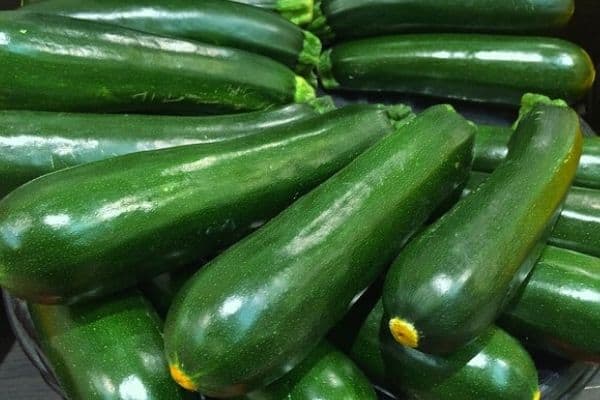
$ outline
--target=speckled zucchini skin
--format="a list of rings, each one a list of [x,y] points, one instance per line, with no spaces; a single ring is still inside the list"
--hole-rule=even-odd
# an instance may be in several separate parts
[[[568,22],[574,11],[574,0],[519,0],[507,1],[485,0],[458,0],[450,1],[426,0],[319,0],[319,16],[312,27],[328,38],[343,39],[415,31],[428,31],[521,32],[542,31],[563,26]]]
[[[598,258],[559,248],[548,246],[532,272],[520,295],[516,298],[514,304],[505,311],[500,320],[500,325],[517,336],[524,339],[526,343],[574,359],[596,362],[600,362],[600,288],[600,259]]]
[[[299,200],[255,233],[228,249],[193,276],[178,295],[168,315],[165,330],[166,349],[173,377],[184,386],[215,397],[239,395],[275,380],[301,361],[346,312],[354,297],[374,280],[444,198],[464,182],[471,162],[474,127],[447,105],[440,105],[427,110],[369,149],[336,175]]]
[[[263,109],[271,106],[305,101],[314,97],[314,91],[308,83],[284,65],[262,56],[237,49],[157,36],[112,25],[57,16],[26,13],[18,10],[0,13],[0,71],[0,108],[51,111],[104,112],[217,113]]]
[[[478,125],[478,131],[475,143],[473,168],[478,171],[489,172],[493,171],[502,161],[505,157],[508,150],[507,145],[513,132],[511,128],[507,127],[488,125]],[[582,154],[575,178],[574,184],[579,186],[600,189],[600,137],[584,137]]]
[[[362,370],[374,381],[399,395],[406,392],[419,399],[426,400],[479,400],[484,399],[507,400],[528,400],[539,399],[537,372],[532,360],[528,354],[517,341],[500,329],[494,327],[490,328],[479,338],[465,347],[446,357],[430,355],[406,347],[398,346],[387,329],[387,321],[384,317],[382,303],[378,302],[362,325],[349,353]]]
[[[511,141],[508,157],[477,190],[462,200],[451,210],[429,227],[405,248],[388,272],[383,293],[383,304],[389,317],[390,329],[399,343],[433,354],[449,354],[483,333],[499,314],[502,308],[515,294],[537,260],[557,217],[575,174],[581,152],[582,136],[577,114],[568,107],[538,104],[520,122]]]
[[[316,65],[320,51],[320,41],[316,38],[312,39],[310,46],[305,46],[307,36],[313,36],[291,22],[274,13],[255,7],[231,1],[215,0],[202,0],[202,2],[192,2],[185,0],[139,0],[123,2],[118,0],[47,0],[21,8],[27,12],[55,14],[82,19],[113,24],[158,35],[188,39],[216,45],[236,48],[267,56],[292,68],[301,70]]]
[[[318,115],[318,110],[305,103],[280,106],[268,111],[260,111],[220,116],[202,116],[198,117],[109,114],[64,113],[4,110],[0,112],[0,198],[21,185],[44,174],[69,167],[130,153],[197,143],[209,143],[226,141],[260,133],[265,130],[295,123]],[[326,102],[318,107],[329,108]]]
[[[190,399],[189,395],[171,380],[163,351],[162,323],[148,302],[137,292],[119,295],[100,301],[70,307],[28,304],[37,332],[37,338],[64,392],[71,400],[146,399]]]
[[[595,70],[590,58],[584,50],[574,44],[554,38],[467,34],[416,34],[379,37],[341,43],[323,53],[319,67],[322,84],[329,89],[399,92],[491,103],[518,105],[522,95],[529,92],[538,93],[572,102],[581,98],[592,86],[595,76]]]
[[[15,295],[41,303],[72,302],[111,293],[157,275],[213,256],[219,251],[261,225],[303,194],[336,172],[371,145],[394,130],[389,108],[370,105],[354,105],[294,124],[271,129],[261,135],[253,135],[225,142],[193,145],[135,153],[77,166],[45,175],[15,190],[0,202],[0,281],[0,285]]]

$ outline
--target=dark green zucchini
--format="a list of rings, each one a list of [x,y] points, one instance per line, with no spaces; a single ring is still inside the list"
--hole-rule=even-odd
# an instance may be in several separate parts
[[[483,399],[506,400],[540,400],[540,393],[538,389],[537,371],[530,357],[518,342],[500,329],[493,327],[488,329],[482,336],[447,357],[426,354],[410,348],[397,345],[390,336],[384,317],[382,303],[378,302],[362,325],[349,353],[358,365],[372,380],[399,395],[405,392],[418,399],[425,400],[479,400]]]
[[[569,191],[557,221],[550,235],[548,242],[553,245],[563,248],[572,250],[600,257],[600,190],[579,187],[573,186]],[[471,176],[463,193],[465,197],[480,185],[490,176],[486,173],[472,172]]]
[[[309,27],[325,39],[342,39],[398,33],[404,33],[408,31],[429,31],[522,32],[539,32],[563,26],[570,20],[574,11],[574,0],[515,0],[511,1],[481,0],[476,1],[468,0],[446,1],[428,0],[319,0],[315,9],[315,18]]]
[[[313,17],[313,10],[314,4],[313,0],[231,0],[236,2],[250,5],[257,7],[271,10],[279,13],[285,18],[298,25],[303,25],[312,21]]]
[[[333,174],[371,145],[394,130],[392,117],[401,118],[408,108],[401,106],[389,108],[371,105],[355,105],[287,126],[270,129],[261,135],[253,135],[230,141],[186,146],[135,153],[81,165],[52,173],[25,184],[0,201],[0,285],[15,295],[40,303],[71,302],[87,297],[95,297],[127,287],[167,271],[206,259],[262,224],[303,194]]]
[[[548,246],[532,272],[520,295],[516,298],[514,304],[503,313],[499,323],[510,332],[524,339],[527,344],[549,350],[572,359],[596,362],[600,362],[600,287],[600,259],[571,251]]]
[[[182,40],[156,36],[112,25],[57,16],[18,11],[0,12],[0,108],[52,111],[107,112],[137,111],[167,113],[231,112],[238,110],[258,110],[274,105],[305,101],[314,97],[314,89],[302,78],[283,65],[268,58],[241,50]]]
[[[81,19],[113,24],[158,35],[194,40],[205,43],[236,48],[267,56],[299,72],[309,71],[317,64],[321,49],[321,44],[318,38],[276,14],[265,10],[231,1],[215,0],[203,0],[199,2],[191,2],[187,0],[138,0],[125,2],[118,0],[48,0],[22,8],[23,11],[47,14],[56,14]],[[255,71],[246,71],[251,74]]]
[[[322,111],[334,109],[329,98],[317,99],[316,109],[305,103],[278,107],[271,110],[221,116],[188,117],[111,114],[94,114],[39,112],[15,110],[0,111],[0,198],[24,183],[44,174],[68,167],[129,153],[195,143],[208,143],[225,141],[260,133],[267,129],[279,127],[317,116]]]
[[[478,171],[489,172],[493,171],[502,161],[505,157],[507,152],[507,145],[513,132],[511,128],[507,127],[488,125],[478,125],[478,130],[475,143],[473,168]],[[596,137],[584,137],[582,153],[574,182],[578,186],[600,189],[600,138]]]
[[[474,128],[448,105],[440,105],[427,110],[369,149],[336,175],[299,200],[255,233],[228,249],[193,276],[178,295],[168,315],[165,330],[166,349],[173,377],[184,387],[217,397],[240,395],[276,380],[305,357],[347,310],[353,299],[379,275],[403,245],[426,220],[439,203],[466,180],[471,160]]]
[[[394,91],[467,100],[518,105],[522,95],[528,92],[540,93],[572,102],[582,97],[592,85],[595,75],[593,64],[585,51],[574,44],[554,38],[456,34],[420,34],[373,38],[339,44],[322,54],[318,72],[326,89],[339,89],[381,91]]]
[[[387,274],[383,295],[383,303],[389,318],[389,328],[398,343],[432,354],[449,354],[483,333],[495,319],[504,305],[511,299],[537,260],[552,228],[575,174],[581,152],[582,136],[577,114],[568,107],[549,105],[540,103],[521,119],[509,145],[509,152],[505,160],[484,183],[428,228],[405,248]]]
[[[70,400],[141,399],[183,399],[189,396],[174,382],[170,379],[168,367],[163,353],[162,322],[150,305],[138,292],[120,294],[100,302],[94,302],[73,306],[49,306],[29,304],[29,308],[37,333],[37,338],[64,392]]]

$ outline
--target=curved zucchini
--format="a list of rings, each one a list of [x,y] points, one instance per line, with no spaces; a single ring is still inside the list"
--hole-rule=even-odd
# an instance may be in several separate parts
[[[355,105],[288,126],[271,129],[261,135],[253,135],[230,141],[186,146],[135,153],[77,166],[43,176],[15,190],[0,202],[0,285],[19,297],[41,303],[69,302],[110,293],[170,270],[206,259],[262,224],[297,198],[330,176],[375,142],[394,130],[390,113],[406,111],[405,106],[396,109],[367,105]]]
[[[539,400],[540,396],[536,369],[530,357],[518,342],[500,329],[494,327],[487,330],[483,335],[451,355],[446,357],[430,355],[405,347],[397,345],[390,336],[380,300],[363,323],[356,338],[352,344],[349,354],[373,381],[397,393],[406,392],[421,400],[478,400],[483,399],[506,400]]]
[[[240,3],[251,5],[257,7],[271,10],[279,13],[285,18],[298,25],[303,25],[311,22],[313,18],[314,2],[313,0],[230,0]]]
[[[219,116],[186,117],[145,115],[61,113],[12,110],[0,111],[0,198],[21,185],[41,175],[65,168],[134,152],[171,147],[188,144],[221,142],[260,133],[267,129],[279,127],[317,116],[319,112],[307,103],[276,107],[271,110]],[[327,110],[333,108],[332,104],[320,99],[316,109]]]
[[[232,112],[238,110],[256,110],[275,105],[306,101],[314,97],[314,89],[302,78],[283,65],[265,57],[240,50],[183,40],[156,36],[111,25],[53,15],[27,13],[17,10],[0,14],[0,108],[52,111],[107,112],[138,111],[168,113]]]
[[[194,40],[205,43],[241,49],[269,57],[299,72],[309,71],[317,64],[321,49],[320,41],[312,33],[307,32],[285,19],[271,12],[254,7],[230,1],[216,0],[203,0],[199,2],[191,2],[187,0],[139,0],[123,2],[118,0],[47,0],[36,4],[24,7],[24,11],[48,14],[56,14],[81,19],[113,24],[158,35]]]
[[[520,295],[516,298],[514,304],[504,311],[499,323],[509,331],[524,339],[527,344],[549,350],[572,359],[596,362],[600,362],[600,287],[600,259],[571,251],[548,246],[532,272]]]
[[[36,330],[39,342],[65,394],[72,400],[129,399],[185,399],[189,396],[170,379],[168,367],[163,352],[162,323],[156,313],[138,292],[127,294],[121,294],[105,300],[70,307],[28,304]]]
[[[389,318],[389,329],[398,343],[432,354],[447,354],[453,352],[484,332],[515,293],[537,260],[574,177],[581,152],[582,136],[577,114],[568,107],[538,104],[521,119],[511,141],[507,158],[482,185],[427,229],[402,252],[387,274],[383,295],[383,303]]]
[[[323,85],[328,89],[342,89],[380,91],[393,91],[485,102],[518,105],[522,95],[528,92],[540,93],[572,102],[582,97],[593,84],[595,73],[593,65],[586,52],[574,44],[554,38],[456,34],[420,34],[382,37],[342,43],[323,53],[319,66],[319,71]]]
[[[440,202],[467,179],[471,159],[474,128],[448,105],[439,105],[425,111],[358,157],[343,170],[295,203],[259,230],[227,250],[192,277],[178,295],[168,315],[165,330],[166,351],[174,379],[184,387],[217,397],[240,395],[274,381],[304,358],[347,310],[353,299],[379,275],[403,245],[426,220]]]
[[[475,142],[473,168],[478,171],[489,172],[493,171],[502,161],[505,157],[508,151],[507,146],[513,131],[510,127],[506,127],[489,125],[478,125],[478,130]],[[600,137],[584,137],[583,142],[583,149],[578,168],[575,177],[574,184],[585,187],[600,189]]]
[[[432,0],[320,0],[316,8],[316,17],[309,27],[326,39],[344,39],[416,31],[429,31],[523,32],[543,31],[564,26],[572,17],[574,10],[574,0],[516,0],[510,1],[480,0],[476,1],[468,0],[442,1]]]

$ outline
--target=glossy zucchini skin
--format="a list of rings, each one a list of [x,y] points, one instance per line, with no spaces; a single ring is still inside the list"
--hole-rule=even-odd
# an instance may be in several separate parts
[[[310,33],[304,31],[296,25],[274,13],[254,7],[230,1],[216,0],[204,0],[200,3],[183,0],[139,0],[124,2],[117,0],[47,0],[23,8],[24,11],[48,14],[56,14],[69,17],[113,24],[158,35],[194,40],[205,43],[241,49],[269,57],[298,71],[310,69],[317,64],[321,48],[320,41]]]
[[[539,93],[572,102],[582,97],[592,85],[595,75],[593,64],[585,51],[574,44],[554,38],[461,34],[416,34],[379,37],[342,43],[323,53],[319,67],[321,80],[325,88],[373,91],[392,91],[483,102],[518,105],[522,95],[528,92]]]
[[[230,0],[232,1],[270,10],[280,13],[285,18],[298,25],[303,25],[312,21],[314,9],[314,0]]]
[[[384,316],[382,303],[378,302],[362,325],[349,353],[351,357],[374,382],[397,394],[408,393],[411,397],[426,400],[478,400],[482,399],[509,400],[526,400],[539,399],[537,371],[529,355],[516,340],[500,329],[495,327],[489,328],[481,337],[447,357],[426,354],[410,348],[397,345],[391,337]]]
[[[600,286],[600,259],[579,253],[554,247],[548,246],[532,272],[520,295],[516,298],[514,304],[503,313],[499,323],[510,332],[524,339],[526,343],[574,359],[596,362],[600,361]]]
[[[487,172],[493,171],[502,161],[505,157],[508,150],[507,146],[513,131],[510,127],[506,127],[489,125],[478,125],[478,131],[475,143],[473,168],[478,171]],[[574,184],[579,186],[600,189],[600,137],[584,137],[583,142],[583,149],[578,168],[575,177]]]
[[[477,1],[465,0],[452,1],[418,0],[320,0],[317,15],[311,27],[327,38],[345,39],[415,31],[494,32],[538,32],[560,27],[566,24],[574,13],[574,0],[523,0],[509,1],[481,0]]]
[[[338,400],[377,400],[377,396],[370,382],[349,357],[336,349],[326,341],[322,341],[303,361],[290,372],[267,387],[249,393],[237,400],[313,400],[317,399]]]
[[[216,397],[240,395],[274,381],[300,362],[346,312],[354,297],[375,279],[442,200],[466,179],[471,161],[474,127],[447,105],[440,105],[427,110],[372,147],[333,177],[299,200],[255,233],[228,249],[193,276],[178,295],[168,315],[165,330],[166,351],[174,378],[183,386]]]
[[[6,110],[0,112],[0,198],[24,183],[45,174],[65,168],[130,153],[190,144],[222,142],[260,133],[268,129],[279,127],[317,116],[319,112],[307,103],[275,107],[271,110],[219,116],[172,116],[108,114],[61,113],[38,111]],[[330,108],[326,102],[318,107]]]
[[[135,153],[81,165],[43,176],[15,190],[0,201],[0,285],[15,295],[40,303],[70,302],[111,293],[162,273],[206,259],[262,224],[303,194],[336,172],[371,145],[394,130],[389,108],[370,105],[355,105],[292,125],[269,130],[261,135],[253,135],[226,142],[193,145]]]
[[[582,136],[577,114],[569,108],[543,104],[538,104],[521,119],[512,138],[508,157],[477,190],[457,203],[455,207],[430,226],[404,249],[387,274],[383,294],[383,304],[389,317],[390,330],[399,343],[432,354],[449,354],[483,333],[494,320],[530,272],[540,254],[559,212],[575,174],[581,152]]]
[[[112,25],[74,19],[61,16],[26,13],[19,10],[0,13],[0,35],[3,39],[0,50],[0,109],[24,109],[44,111],[111,112],[137,111],[164,113],[215,113],[263,109],[270,106],[304,101],[314,97],[314,90],[305,80],[283,65],[268,58],[241,50],[188,41],[157,36]]]
[[[549,239],[549,243],[556,246],[600,257],[600,190],[572,187],[566,200],[565,205]]]
[[[163,353],[162,322],[150,305],[137,291],[98,301],[75,306],[51,306],[28,304],[35,325],[39,342],[64,392],[70,400],[121,399],[188,399],[189,397],[170,377],[167,363]]]

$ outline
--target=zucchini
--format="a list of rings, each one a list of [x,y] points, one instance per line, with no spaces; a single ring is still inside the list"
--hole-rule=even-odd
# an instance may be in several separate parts
[[[0,198],[21,185],[41,175],[68,167],[139,151],[171,147],[187,144],[220,142],[260,133],[267,129],[279,127],[317,116],[318,112],[306,103],[275,107],[271,110],[219,116],[184,117],[143,115],[62,113],[13,110],[0,111]],[[316,109],[327,110],[334,108],[329,98],[316,103]]]
[[[181,38],[222,46],[237,48],[269,57],[301,73],[309,71],[317,64],[321,49],[321,44],[318,38],[311,33],[303,30],[287,20],[271,12],[247,5],[230,1],[216,0],[203,0],[199,3],[185,0],[139,0],[124,2],[117,0],[47,0],[42,2],[24,7],[23,11],[45,14],[56,14],[81,19],[113,24],[162,36]]]
[[[574,177],[581,151],[582,137],[577,113],[567,107],[539,103],[521,119],[509,146],[510,150],[505,160],[477,190],[462,200],[451,210],[429,227],[402,252],[387,274],[383,294],[383,303],[389,318],[389,329],[398,343],[432,354],[449,354],[483,333],[495,319],[504,305],[511,299],[537,260]]]
[[[26,13],[16,10],[0,14],[0,108],[48,111],[109,112],[137,111],[167,113],[231,112],[238,110],[256,110],[275,105],[306,101],[314,97],[314,89],[305,80],[283,65],[268,58],[241,50],[182,40],[162,37],[111,25],[53,15]]]
[[[582,188],[573,186],[569,191],[558,219],[550,235],[548,242],[553,245],[563,248],[585,253],[593,256],[600,257],[600,191],[595,189]],[[472,172],[471,176],[463,193],[464,197],[473,191],[488,178],[488,174],[477,172]]]
[[[495,327],[490,328],[480,337],[447,357],[426,354],[410,348],[397,345],[390,336],[385,320],[380,300],[363,323],[349,351],[350,356],[369,377],[378,384],[398,394],[405,392],[416,398],[423,400],[478,400],[482,399],[507,400],[540,400],[537,371],[529,355],[516,340],[500,329]]]
[[[230,0],[239,3],[251,5],[257,7],[271,10],[279,13],[285,18],[298,25],[303,25],[311,22],[313,18],[314,4],[314,0]]]
[[[324,88],[377,91],[393,91],[484,102],[518,105],[522,94],[529,92],[540,93],[572,102],[581,98],[593,84],[595,72],[592,62],[586,52],[575,44],[553,38],[459,34],[416,34],[372,38],[339,44],[322,54],[319,69]]]
[[[120,294],[100,302],[94,302],[73,306],[49,306],[34,304],[28,304],[37,334],[37,338],[44,353],[49,360],[55,375],[68,398],[72,400],[117,399],[183,399],[189,396],[170,379],[168,367],[163,352],[162,323],[147,301],[138,292]]]
[[[467,179],[471,161],[474,128],[448,105],[439,105],[425,111],[358,157],[339,173],[299,200],[255,233],[231,247],[195,274],[178,294],[169,312],[165,328],[166,352],[174,379],[186,388],[217,397],[241,395],[272,382],[299,363],[346,312],[353,299],[380,274],[403,245],[426,220],[440,202]]]
[[[574,0],[515,0],[511,1],[481,0],[476,1],[468,0],[445,1],[427,0],[320,0],[315,9],[315,18],[309,27],[326,39],[344,39],[416,31],[517,32],[538,32],[565,26],[572,16],[574,11]]]
[[[167,271],[204,260],[264,223],[299,196],[330,176],[379,139],[394,131],[391,113],[400,119],[407,108],[402,106],[390,108],[368,105],[355,105],[291,125],[271,129],[260,135],[253,135],[230,141],[186,146],[135,153],[77,166],[43,176],[15,190],[0,202],[0,285],[16,296],[40,303],[70,302],[111,293]]]
[[[507,145],[513,132],[512,128],[508,127],[488,125],[478,125],[478,130],[475,143],[473,168],[478,171],[487,172],[493,171],[502,161],[505,157],[507,152]],[[600,137],[584,137],[583,142],[583,149],[574,182],[578,186],[600,189]]]
[[[571,251],[548,246],[529,277],[528,281],[515,301],[503,314],[499,322],[507,330],[524,339],[527,344],[557,353],[572,359],[596,362],[600,362],[600,287],[600,259]]]

